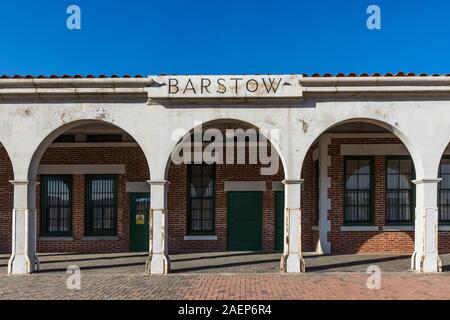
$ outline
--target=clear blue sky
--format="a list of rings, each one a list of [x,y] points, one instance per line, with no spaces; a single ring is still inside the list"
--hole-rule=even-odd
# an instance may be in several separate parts
[[[0,74],[143,74],[217,74],[248,73],[383,72],[450,73],[450,0],[372,0],[170,0],[73,0],[2,0],[0,4]],[[66,9],[71,4],[79,5],[82,13],[82,30],[70,32],[66,27]],[[380,5],[382,12],[382,30],[369,31],[366,26],[366,9],[371,4]]]

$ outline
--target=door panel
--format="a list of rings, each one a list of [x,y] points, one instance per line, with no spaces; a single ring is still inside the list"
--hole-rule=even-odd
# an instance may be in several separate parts
[[[130,197],[130,252],[148,252],[149,248],[149,220],[150,202],[150,198],[149,194],[131,194]]]
[[[262,246],[262,220],[263,196],[262,192],[228,192],[228,249],[231,251],[252,251],[261,250]]]

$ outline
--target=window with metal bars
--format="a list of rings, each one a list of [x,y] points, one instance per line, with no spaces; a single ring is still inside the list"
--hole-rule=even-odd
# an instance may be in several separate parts
[[[450,157],[445,157],[440,161],[439,172],[439,176],[442,180],[438,185],[438,200],[439,222],[442,224],[450,224]]]
[[[64,175],[43,175],[41,178],[41,224],[41,236],[72,236],[72,229],[72,177]]]
[[[415,175],[413,163],[410,157],[386,157],[386,224],[412,224],[414,220],[414,202],[415,202],[413,181]]]
[[[188,234],[215,234],[215,165],[204,165],[190,165],[188,168]]]
[[[116,176],[108,175],[96,175],[94,176],[86,176],[86,182],[87,186],[86,191],[86,234],[89,236],[117,236],[117,199]]]
[[[373,212],[374,175],[373,157],[345,157],[345,178],[344,205],[345,209],[344,220],[346,224],[369,224],[373,223],[374,212]]]

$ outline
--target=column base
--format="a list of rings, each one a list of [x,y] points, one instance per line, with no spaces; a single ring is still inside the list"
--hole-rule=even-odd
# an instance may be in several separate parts
[[[283,254],[280,265],[281,267],[281,272],[286,273],[305,273],[305,262],[301,254],[294,254],[290,253],[292,254]]]
[[[442,272],[442,262],[438,254],[420,254],[416,252],[415,251],[411,259],[411,269],[418,272],[431,273]]]
[[[26,254],[12,254],[8,262],[8,274],[13,275],[25,275],[34,273],[39,272],[40,268],[40,263],[38,258],[36,255],[30,256]]]
[[[157,274],[161,275],[170,273],[170,259],[168,255],[162,254],[150,254],[146,262],[146,274]]]

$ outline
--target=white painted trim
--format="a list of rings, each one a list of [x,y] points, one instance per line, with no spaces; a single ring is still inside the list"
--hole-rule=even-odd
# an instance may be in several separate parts
[[[450,231],[450,225],[442,225],[438,227],[439,231]]]
[[[383,231],[390,232],[398,232],[411,231],[415,231],[415,227],[413,226],[384,226],[383,229]]]
[[[186,241],[215,241],[219,238],[216,236],[203,236],[200,235],[196,236],[185,236],[184,239]]]
[[[285,189],[283,183],[280,181],[273,181],[272,184],[272,191],[277,192],[283,192]]]
[[[67,165],[40,165],[38,169],[38,175],[55,174],[110,174],[125,174],[126,171],[125,164],[97,164],[75,165],[69,164]]]
[[[224,191],[227,192],[231,192],[238,191],[236,192],[255,191],[262,191],[262,192],[266,191],[266,182],[264,181],[225,181],[224,184]]]
[[[342,226],[341,228],[341,232],[376,232],[380,231],[379,227],[375,226]]]
[[[39,241],[45,242],[50,241],[74,241],[74,237],[40,237],[36,240]]]
[[[329,170],[332,160],[329,154],[329,147],[331,143],[331,137],[327,136],[322,136],[319,141],[319,191],[319,220],[318,224],[319,232],[319,239],[316,250],[317,253],[326,254],[331,254],[331,243],[328,239],[328,234],[331,230],[331,223],[328,217],[328,213],[331,208],[331,200],[328,196],[328,193],[331,188],[331,179],[329,176]]]
[[[148,182],[127,182],[126,185],[126,192],[129,193],[150,193],[150,186]]]
[[[92,236],[82,237],[82,241],[116,241],[120,240],[118,236],[109,237],[107,236],[98,236],[100,237]]]
[[[84,142],[78,143],[74,142],[76,143],[53,143],[48,147],[51,148],[105,148],[126,147],[139,147],[138,143],[134,142],[122,142],[100,143],[88,143]]]
[[[406,147],[402,144],[342,144],[341,147],[341,152],[340,150],[342,156],[349,156],[372,155],[387,155],[385,156],[394,155],[409,155],[409,152]]]

